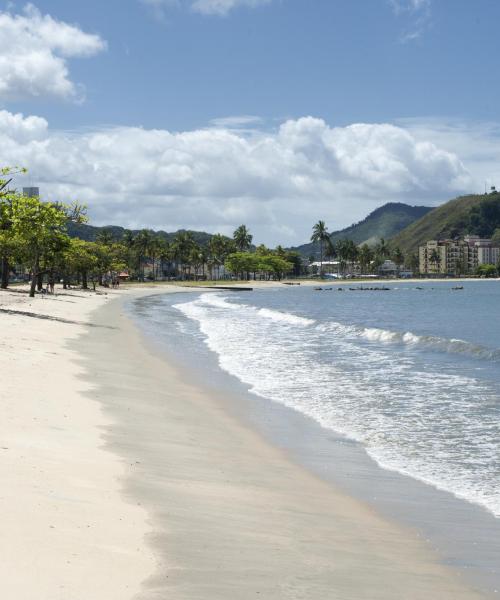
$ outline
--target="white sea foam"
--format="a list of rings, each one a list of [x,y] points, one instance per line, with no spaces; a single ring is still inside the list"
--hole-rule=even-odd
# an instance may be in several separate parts
[[[209,348],[216,353],[221,367],[249,386],[253,393],[288,406],[313,418],[324,427],[335,430],[364,444],[368,452],[382,467],[406,474],[488,508],[495,516],[500,517],[499,445],[500,430],[497,411],[492,408],[498,400],[497,392],[485,383],[455,371],[442,372],[436,369],[431,355],[424,355],[419,363],[414,352],[437,351],[498,360],[495,351],[463,341],[331,322],[321,323],[295,314],[233,302],[218,295],[204,294],[200,298],[174,306],[187,317],[196,321]],[[395,351],[397,345],[408,347],[409,352]]]
[[[405,344],[411,346],[421,345],[432,350],[454,354],[463,354],[474,358],[490,360],[495,362],[500,361],[500,350],[486,347],[459,339],[453,338],[450,339],[427,335],[418,335],[409,331],[405,332],[401,332],[378,328],[347,325],[334,322],[318,325],[318,328],[322,331],[330,331],[330,332],[353,337],[360,337],[372,342],[376,342],[400,344]]]
[[[314,325],[315,320],[299,316],[289,313],[282,312],[270,309],[263,308],[258,310],[258,314],[263,317],[275,321],[285,324],[304,326]]]

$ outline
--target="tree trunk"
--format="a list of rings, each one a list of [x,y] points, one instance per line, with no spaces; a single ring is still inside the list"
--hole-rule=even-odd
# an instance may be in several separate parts
[[[37,255],[36,257],[33,266],[31,276],[30,291],[29,296],[31,297],[35,297],[35,291],[37,286],[37,282],[39,277],[39,259]]]
[[[87,272],[85,271],[83,271],[81,275],[82,277],[82,288],[84,289],[88,289],[88,283]]]
[[[9,261],[7,256],[3,256],[1,260],[1,264],[2,268],[0,288],[2,289],[6,289],[8,288],[9,278],[9,272],[10,268]]]
[[[42,291],[43,287],[43,274],[41,273],[37,273],[36,278],[36,286],[38,291]]]

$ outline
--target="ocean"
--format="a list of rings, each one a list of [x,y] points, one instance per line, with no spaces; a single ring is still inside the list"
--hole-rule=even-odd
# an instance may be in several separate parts
[[[247,391],[247,400],[262,412],[267,404],[285,407],[362,451],[384,471],[401,475],[442,491],[487,513],[485,529],[487,539],[488,519],[500,524],[500,284],[495,281],[465,281],[458,290],[455,282],[426,282],[420,283],[387,283],[387,290],[363,290],[359,284],[326,283],[320,292],[309,286],[285,286],[248,292],[224,291],[155,296],[136,301],[133,310],[141,325],[185,365],[195,365],[199,377],[218,385],[231,385],[231,380]],[[495,570],[498,548],[489,548],[488,570]],[[294,425],[294,436],[300,436],[300,426]],[[323,451],[321,460],[328,462],[328,453]],[[287,412],[280,412],[277,418],[286,419]]]

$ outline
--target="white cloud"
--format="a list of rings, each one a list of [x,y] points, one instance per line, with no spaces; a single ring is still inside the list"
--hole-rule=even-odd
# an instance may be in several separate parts
[[[192,10],[193,10],[202,14],[225,16],[232,10],[239,7],[245,7],[254,8],[268,3],[272,0],[195,0],[192,4]]]
[[[389,0],[395,14],[406,21],[406,25],[400,36],[400,41],[403,43],[410,42],[419,39],[422,35],[431,25],[431,4],[432,0]]]
[[[467,166],[471,174],[473,191],[479,193],[484,191],[485,184],[488,189],[492,184],[500,189],[500,123],[467,121],[460,120],[430,119],[418,118],[420,119],[405,119],[400,121],[401,126],[405,127],[416,140],[427,140],[442,148],[458,154]]]
[[[79,87],[70,79],[67,62],[68,58],[81,57],[90,57],[104,50],[107,44],[97,35],[85,33],[78,27],[55,19],[48,15],[43,15],[32,4],[28,4],[20,15],[9,12],[0,12],[0,99],[17,99],[30,97],[53,96],[66,99],[78,99],[81,94]]]
[[[165,10],[173,8],[178,8],[184,5],[194,12],[206,15],[227,16],[231,10],[242,7],[255,8],[269,3],[273,0],[139,0],[144,4],[152,8],[156,16],[162,19],[165,17]]]
[[[263,119],[260,117],[252,115],[240,115],[238,116],[232,116],[215,118],[210,121],[210,125],[214,127],[221,128],[236,129],[254,127],[263,123]]]
[[[32,183],[39,185],[45,198],[67,201],[77,199],[88,204],[92,222],[102,224],[113,223],[131,227],[148,226],[173,230],[182,227],[229,233],[243,221],[251,228],[258,242],[292,244],[309,239],[311,225],[321,217],[334,229],[349,225],[385,202],[432,203],[443,201],[470,188],[472,178],[455,153],[403,128],[388,124],[357,124],[346,127],[331,127],[322,120],[310,117],[286,121],[274,132],[254,131],[250,134],[231,129],[213,128],[175,133],[169,131],[124,127],[78,132],[51,131],[45,120],[0,111],[0,143],[3,163],[27,166]]]

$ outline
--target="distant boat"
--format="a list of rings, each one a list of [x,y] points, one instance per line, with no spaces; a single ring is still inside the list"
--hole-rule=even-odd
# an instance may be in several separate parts
[[[465,288],[462,286],[456,286],[451,288],[453,290],[462,290]]]

